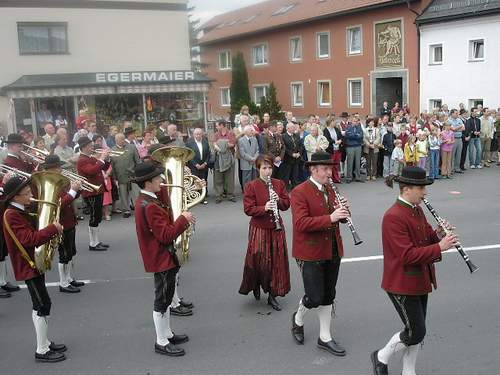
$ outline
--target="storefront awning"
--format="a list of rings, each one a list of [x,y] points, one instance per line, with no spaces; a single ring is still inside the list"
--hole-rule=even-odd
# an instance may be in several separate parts
[[[88,95],[139,94],[146,93],[191,92],[207,92],[211,81],[209,78],[197,72],[187,71],[156,71],[136,72],[111,72],[56,74],[32,75],[25,75],[13,83],[1,89],[2,94],[12,98],[27,98],[58,97]]]

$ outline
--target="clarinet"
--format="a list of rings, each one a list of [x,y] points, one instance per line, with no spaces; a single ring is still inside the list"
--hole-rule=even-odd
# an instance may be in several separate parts
[[[438,224],[446,234],[450,234],[452,230],[450,230],[445,226],[444,219],[439,216],[428,200],[424,197],[423,202],[432,215],[436,220]],[[456,244],[455,247],[460,255],[466,263],[471,273],[475,272],[480,268],[472,263],[468,255],[464,250],[460,244]]]
[[[352,217],[347,217],[346,220],[349,229],[353,237],[354,245],[358,245],[364,242],[363,241],[359,236],[351,218]],[[342,199],[343,200],[344,199],[341,195],[338,189],[334,184],[333,180],[330,177],[329,181],[330,185],[334,192],[338,202],[341,207],[343,207]]]
[[[274,202],[274,207],[272,211],[272,213],[275,225],[275,231],[281,231],[282,227],[280,223],[280,219],[279,210],[277,204],[277,198],[276,200],[277,195],[274,189],[272,183],[271,178],[269,175],[266,180],[267,185],[269,190],[269,194],[270,200]]]

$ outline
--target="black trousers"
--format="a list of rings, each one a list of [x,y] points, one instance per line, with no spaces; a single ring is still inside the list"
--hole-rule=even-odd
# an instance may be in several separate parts
[[[33,310],[37,311],[37,316],[49,316],[51,308],[51,301],[45,283],[45,275],[43,274],[39,276],[25,281],[32,301],[33,306]]]
[[[292,189],[299,184],[299,160],[291,162],[292,161],[284,161],[280,166],[280,170],[282,174],[282,178],[281,179],[285,182],[286,186]]]
[[[179,267],[175,267],[175,268],[165,271],[154,273],[154,284],[155,290],[154,311],[156,312],[165,313],[170,305],[175,291],[176,275],[179,271]]]
[[[336,284],[338,279],[339,269],[341,260],[338,256],[331,260],[321,261],[307,261],[297,260],[302,276],[305,294],[302,300],[303,305],[308,309],[315,308],[321,305],[323,306],[332,305],[336,295]]]
[[[76,228],[72,228],[63,232],[62,240],[60,244],[58,249],[59,255],[59,263],[68,264],[76,254],[76,247],[75,240]]]
[[[465,163],[468,153],[468,146],[470,141],[465,141],[462,137],[462,142],[463,144],[461,156],[460,163],[460,167],[461,169],[465,169]]]
[[[103,193],[95,196],[88,197],[84,199],[86,204],[90,211],[89,224],[90,227],[97,227],[102,220],[103,202]]]
[[[400,337],[401,341],[407,346],[416,345],[422,342],[426,333],[426,319],[428,295],[427,294],[418,296],[406,295],[400,295],[388,293],[389,297],[394,305],[399,315],[405,326],[405,329],[401,332]]]

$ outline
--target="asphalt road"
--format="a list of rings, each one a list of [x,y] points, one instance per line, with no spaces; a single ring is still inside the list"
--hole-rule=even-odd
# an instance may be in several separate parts
[[[380,225],[383,213],[397,197],[397,190],[390,190],[380,181],[362,184],[341,185],[341,189],[352,203],[353,219],[365,243],[354,248],[349,230],[343,229],[346,258],[355,258],[343,263],[338,284],[337,314],[333,324],[336,339],[348,349],[347,357],[338,358],[316,348],[319,324],[315,313],[310,313],[305,320],[306,344],[297,346],[290,336],[290,318],[303,292],[295,262],[290,258],[292,290],[282,301],[283,312],[275,312],[264,302],[238,294],[246,248],[248,218],[243,214],[241,201],[199,206],[194,209],[199,221],[192,244],[192,258],[181,270],[181,293],[196,304],[194,317],[172,317],[172,326],[175,332],[188,334],[191,341],[183,345],[188,354],[181,358],[170,358],[153,353],[154,329],[152,319],[153,285],[151,277],[144,272],[137,245],[133,220],[115,216],[111,222],[104,223],[101,239],[113,245],[107,253],[88,253],[87,226],[82,221],[77,231],[78,259],[78,278],[92,280],[79,295],[60,294],[57,287],[49,287],[53,305],[49,334],[57,342],[64,342],[69,348],[66,361],[55,364],[34,363],[35,338],[28,292],[24,289],[9,299],[0,300],[0,375],[117,374],[123,375],[190,374],[330,374],[353,375],[371,374],[369,353],[384,344],[402,325],[388,299],[380,287],[382,263],[378,258],[358,259],[381,254]],[[448,181],[440,181],[429,188],[429,197],[439,214],[454,223],[465,247],[496,245],[488,249],[482,248],[470,252],[471,258],[481,269],[471,276],[457,253],[446,254],[437,268],[439,289],[430,296],[427,335],[418,363],[418,374],[466,374],[495,375],[500,373],[498,349],[500,333],[499,313],[500,257],[500,166],[486,170],[475,170]],[[390,374],[400,374],[401,362],[399,356],[390,363]],[[291,253],[291,214],[286,212],[284,218]],[[48,282],[57,281],[57,273],[53,270],[48,275]]]

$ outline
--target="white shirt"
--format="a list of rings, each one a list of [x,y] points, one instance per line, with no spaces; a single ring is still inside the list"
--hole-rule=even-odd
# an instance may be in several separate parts
[[[140,190],[141,193],[149,196],[153,198],[158,199],[158,198],[155,193],[147,191],[143,189]]]
[[[323,191],[324,198],[326,202],[327,204],[328,202],[328,195],[325,187],[319,183],[311,177],[309,179],[322,193]]]
[[[199,150],[200,154],[200,158],[203,158],[203,147],[202,142],[198,142],[196,139],[195,142]]]
[[[414,209],[418,207],[418,206],[411,203],[406,200],[400,196],[399,195],[398,199],[403,202],[410,206],[410,207],[414,208]]]
[[[10,202],[10,206],[11,205],[23,211],[25,211],[25,207],[22,205],[16,202]]]

